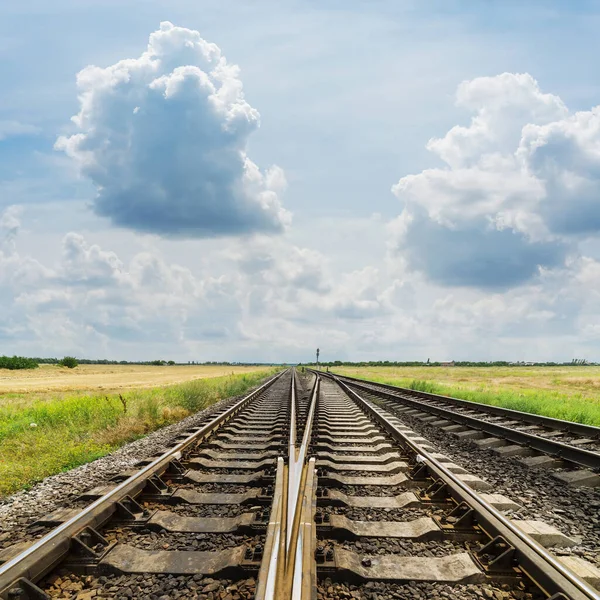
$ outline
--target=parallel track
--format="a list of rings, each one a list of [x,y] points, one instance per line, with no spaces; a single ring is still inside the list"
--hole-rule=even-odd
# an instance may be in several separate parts
[[[59,525],[24,551],[0,565],[0,597],[26,600],[52,597],[84,599],[119,597],[126,583],[124,598],[161,597],[280,600],[327,600],[340,597],[371,598],[373,589],[383,589],[381,598],[451,597],[462,598],[496,597],[565,600],[600,600],[600,594],[527,534],[526,529],[505,517],[501,511],[512,502],[508,498],[484,494],[486,484],[446,459],[381,405],[383,391],[313,372],[300,374],[288,369],[175,444],[168,453],[144,463],[136,473],[128,473],[105,489],[91,492],[97,498],[76,514],[64,512],[53,515]]]
[[[142,584],[146,591],[173,581],[198,595],[203,588],[214,586],[213,580],[251,581],[260,574],[258,586],[267,574],[261,571],[265,549],[270,544],[268,528],[273,500],[281,496],[289,426],[291,375],[290,370],[275,376],[253,392],[199,428],[174,441],[174,446],[163,455],[143,462],[135,473],[125,473],[102,489],[91,490],[81,501],[85,508],[57,512],[41,521],[56,527],[24,551],[0,565],[0,597],[24,600],[54,597],[111,597],[120,593],[109,585],[117,581],[127,597]],[[254,597],[254,590],[248,584],[248,597]],[[66,584],[64,595],[55,585]],[[145,597],[146,592],[137,591],[136,596]]]
[[[464,476],[464,471],[436,454],[427,442],[406,428],[389,412],[364,398],[344,382],[331,380],[319,408],[319,432],[317,452],[318,481],[317,502],[329,511],[340,506],[350,515],[350,521],[328,513],[317,514],[317,523],[322,522],[320,571],[332,579],[363,584],[368,581],[389,581],[401,586],[391,590],[399,594],[409,593],[401,585],[407,582],[422,581],[437,585],[450,582],[458,585],[485,580],[506,581],[512,578],[512,585],[523,585],[541,598],[600,598],[599,593],[569,571],[566,567],[499,511],[506,500],[476,492],[480,484]],[[413,553],[427,538],[445,541],[452,550],[439,558],[423,557]],[[407,520],[407,509],[424,510],[429,519]],[[348,540],[358,537],[360,552],[349,550]],[[380,548],[400,548],[403,557],[383,552]],[[343,545],[327,542],[327,534],[346,541]],[[395,512],[400,517],[396,523],[386,515]],[[394,454],[390,442],[400,451]]]
[[[483,447],[496,448],[499,454],[506,456],[519,456],[526,465],[562,469],[586,469],[586,473],[564,474],[564,479],[580,485],[600,485],[600,428],[484,404],[381,384],[344,376],[335,376],[352,388],[372,398],[377,398],[396,406],[404,406],[408,414],[440,426],[462,439],[471,439]]]

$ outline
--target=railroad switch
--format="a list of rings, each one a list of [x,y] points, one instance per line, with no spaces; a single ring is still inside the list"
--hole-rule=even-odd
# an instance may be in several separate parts
[[[109,547],[109,541],[94,529],[90,527],[86,527],[82,531],[72,538],[72,547],[71,551],[76,555],[96,558],[104,552]]]
[[[147,481],[145,485],[143,490],[142,495],[146,496],[148,495],[153,497],[170,495],[172,491],[169,486],[158,475],[154,475]]]
[[[165,470],[161,476],[167,479],[178,479],[182,477],[187,470],[179,459],[175,458],[170,461]]]
[[[493,577],[504,576],[508,576],[512,577],[521,575],[521,571],[518,564],[515,548],[510,544],[501,536],[497,536],[476,551],[474,557],[485,573]]]
[[[182,477],[186,471],[186,469],[182,463],[179,459],[174,459],[169,462],[166,470],[164,471],[163,476],[172,477],[170,478]]]
[[[249,560],[260,563],[263,555],[263,547],[261,544],[257,544],[253,547],[248,547],[245,552],[245,560]]]
[[[432,483],[429,487],[424,490],[418,492],[419,499],[424,502],[439,503],[445,503],[450,502],[451,498],[447,484],[440,479],[438,479]]]
[[[245,551],[244,557],[240,565],[240,566],[244,571],[252,573],[257,573],[260,569],[264,553],[264,548],[260,543],[253,547],[247,547]]]
[[[164,483],[161,479],[157,477],[158,481],[152,480],[148,480],[141,493],[139,499],[144,502],[157,502],[166,504],[171,502],[175,491],[171,486]]]
[[[261,500],[263,501],[268,500],[273,498],[274,492],[274,487],[271,483],[265,487],[261,488],[261,490],[257,498],[257,500]]]
[[[463,502],[455,506],[448,514],[433,517],[440,527],[446,533],[480,533],[480,529],[477,522],[475,511],[467,503]]]
[[[416,463],[408,474],[408,477],[414,481],[426,481],[430,478],[429,469],[425,463]]]
[[[320,565],[327,566],[327,563],[333,563],[329,566],[335,566],[335,557],[333,549],[331,546],[327,546],[320,545],[316,547],[315,556],[316,563]]]
[[[262,530],[266,529],[270,519],[270,511],[267,509],[263,509],[257,511],[254,515],[254,519],[252,525],[251,525],[253,529]]]
[[[123,521],[137,521],[145,518],[150,515],[147,510],[142,507],[139,503],[130,496],[126,496],[116,503],[116,520]]]
[[[275,480],[276,472],[276,468],[274,467],[265,467],[263,470],[261,479],[266,480],[270,482],[274,482]],[[272,483],[267,484],[272,486]]]
[[[329,497],[329,489],[324,487],[318,487],[316,491],[316,494],[317,498],[325,498]]]
[[[86,527],[75,536],[71,538],[71,547],[70,552],[65,562],[65,567],[77,573],[89,573],[95,571],[99,563],[116,544],[116,542],[111,543],[98,532],[94,529],[90,527]]]
[[[325,513],[317,508],[314,519],[316,524],[319,525],[323,525],[327,526],[328,525],[330,521],[330,517],[329,513]]]
[[[317,508],[314,519],[316,527],[317,532],[322,535],[325,534],[327,538],[330,534],[332,529],[330,521],[330,515]]]

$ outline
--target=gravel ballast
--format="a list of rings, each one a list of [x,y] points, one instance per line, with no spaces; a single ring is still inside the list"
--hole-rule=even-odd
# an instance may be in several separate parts
[[[375,582],[369,582],[360,586],[342,583],[335,583],[328,579],[319,581],[317,600],[339,600],[343,599],[370,600],[438,600],[458,599],[463,600],[542,600],[542,596],[523,589],[517,586],[485,584],[455,585],[436,583],[420,583],[414,582],[402,584]]]
[[[174,600],[178,599],[195,600],[212,600],[216,599],[239,600],[251,600],[255,596],[256,582],[254,578],[234,582],[230,580],[199,576],[180,576],[157,574],[109,576],[80,576],[62,571],[45,579],[40,585],[52,598],[84,600],[105,600],[109,599],[126,600],[133,598],[144,598],[150,600]]]
[[[596,488],[571,487],[559,481],[547,470],[525,466],[516,459],[503,457],[491,450],[481,448],[471,441],[460,439],[434,426],[424,423],[418,419],[394,410],[387,403],[384,408],[396,415],[403,423],[432,443],[435,447],[459,465],[493,485],[493,492],[503,494],[518,503],[522,508],[508,514],[511,518],[540,520],[552,525],[579,543],[571,548],[553,549],[556,555],[576,555],[600,565],[600,490]]]

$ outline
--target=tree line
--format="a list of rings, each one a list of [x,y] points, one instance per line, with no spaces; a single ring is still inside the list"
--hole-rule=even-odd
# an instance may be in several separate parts
[[[230,366],[238,365],[251,366],[270,366],[274,363],[255,363],[221,362],[215,361],[199,362],[189,361],[186,363],[177,363],[172,360],[165,360],[159,359],[148,361],[122,361],[103,359],[89,359],[66,356],[61,359],[42,357],[0,356],[0,369],[18,370],[21,369],[33,369],[38,368],[40,364],[53,364],[70,368],[74,368],[80,364],[115,365],[136,365],[159,366],[173,366],[177,364],[184,365],[207,365]]]
[[[39,359],[18,356],[0,356],[0,369],[16,370],[27,369],[33,369],[38,368],[40,363]],[[72,368],[78,367],[79,361],[74,357],[66,356],[61,359],[53,359],[51,364]]]
[[[330,367],[342,366],[347,367],[379,367],[383,366],[396,367],[412,367],[445,366],[449,364],[458,367],[494,367],[537,366],[588,366],[592,364],[586,361],[581,361],[574,359],[572,361],[558,362],[534,362],[488,361],[451,361],[451,363],[432,361],[425,362],[421,361],[341,361],[319,362],[319,366]],[[308,364],[315,365],[315,363],[306,363]]]

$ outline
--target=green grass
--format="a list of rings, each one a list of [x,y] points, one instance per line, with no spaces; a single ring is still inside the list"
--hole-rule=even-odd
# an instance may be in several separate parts
[[[471,381],[463,377],[458,381],[450,381],[444,372],[445,381],[397,376],[390,376],[384,372],[380,375],[373,368],[362,374],[359,368],[353,368],[351,373],[349,369],[336,369],[336,372],[381,383],[393,385],[430,393],[450,396],[488,405],[492,405],[535,414],[596,426],[600,426],[600,399],[596,390],[581,390],[573,391],[562,379],[554,382],[558,389],[550,389],[544,381],[544,387],[536,387],[534,378],[531,381],[531,388],[523,387],[521,380],[513,389],[508,380],[505,386],[495,381],[491,372],[487,380],[485,379]],[[453,369],[454,377],[460,377],[460,366]]]
[[[129,391],[122,394],[123,403],[118,394],[102,395],[68,395],[51,400],[41,399],[23,408],[17,402],[0,407],[0,495],[6,495],[27,487],[46,477],[75,467],[105,455],[126,443],[211,405],[223,398],[242,394],[275,372],[274,370],[203,379],[163,388]]]
[[[439,393],[439,386],[432,382],[424,380],[412,380],[407,387],[412,390],[429,393]]]

